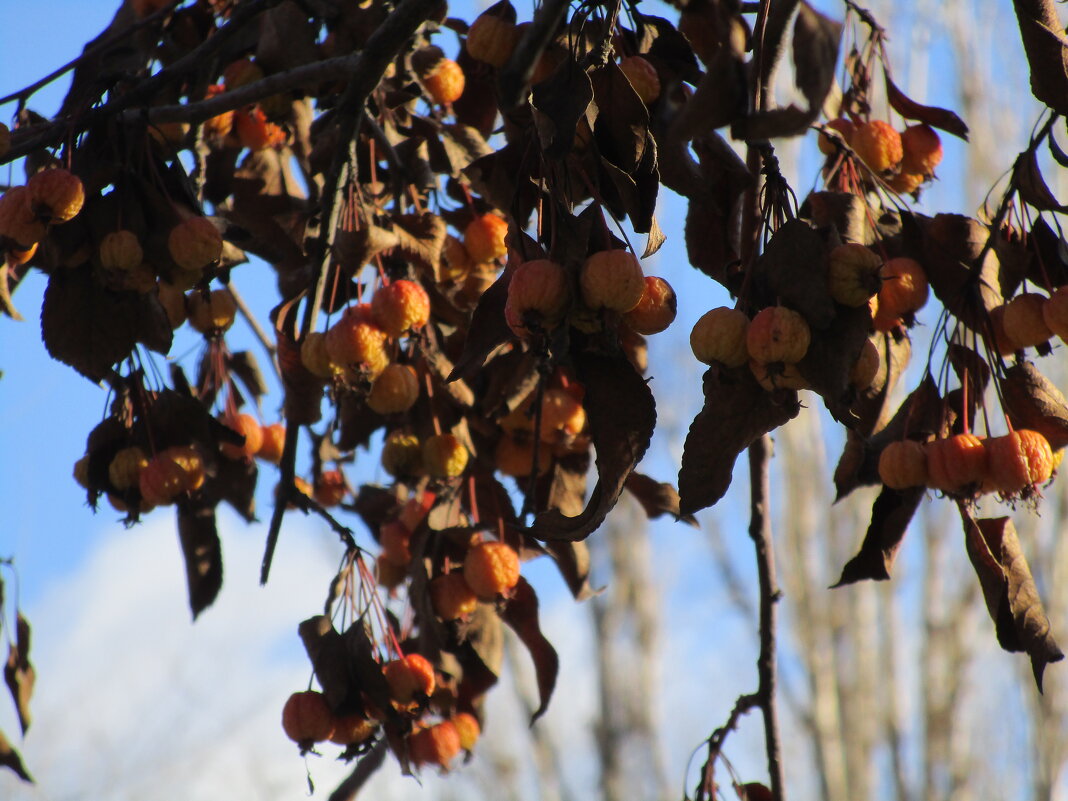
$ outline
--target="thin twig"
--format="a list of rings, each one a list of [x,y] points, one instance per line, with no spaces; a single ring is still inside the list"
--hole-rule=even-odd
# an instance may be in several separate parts
[[[281,374],[277,359],[277,350],[275,345],[254,315],[241,295],[232,282],[227,287],[236,304],[238,310],[244,318],[266,351],[275,374],[281,381]]]
[[[781,596],[777,585],[771,535],[769,462],[771,454],[771,440],[766,434],[749,447],[751,513],[749,533],[753,541],[756,554],[760,589],[760,651],[757,662],[759,681],[757,695],[764,719],[765,747],[773,800],[785,801],[784,780],[776,697],[776,643],[777,603]]]
[[[368,780],[378,769],[383,764],[388,748],[388,740],[382,736],[364,756],[359,759],[354,769],[329,796],[328,801],[352,801]]]

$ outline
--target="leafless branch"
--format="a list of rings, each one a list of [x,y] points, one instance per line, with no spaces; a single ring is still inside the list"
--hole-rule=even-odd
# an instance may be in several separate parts
[[[388,748],[387,740],[383,737],[359,760],[350,775],[344,779],[330,795],[327,801],[352,801],[357,795],[367,781],[383,764]]]

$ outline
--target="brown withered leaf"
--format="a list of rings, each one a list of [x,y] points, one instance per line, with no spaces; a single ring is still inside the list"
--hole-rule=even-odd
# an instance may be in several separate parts
[[[94,381],[98,381],[107,375],[113,365],[129,356],[136,344],[140,342],[161,353],[169,352],[171,341],[171,330],[161,306],[154,296],[127,291],[117,292],[102,287],[93,280],[89,265],[78,268],[54,272],[50,277],[45,293],[41,314],[42,337],[50,355]]]
[[[189,603],[194,619],[215,600],[222,585],[223,573],[221,546],[217,530],[214,506],[182,500],[177,506],[177,523],[179,539],[185,563]]]
[[[799,371],[809,383],[813,390],[823,397],[826,407],[837,420],[848,426],[852,426],[859,422],[852,418],[851,410],[853,390],[850,384],[850,374],[868,337],[871,320],[870,312],[866,307],[856,308],[839,307],[830,325],[822,329],[812,326],[810,345],[804,357],[797,365]]]
[[[672,135],[684,141],[705,135],[720,127],[732,124],[745,116],[747,108],[747,80],[745,68],[744,54],[736,37],[731,37],[730,44],[717,49],[708,70],[697,84],[693,95],[682,108],[673,124]]]
[[[575,136],[581,124],[592,124],[586,113],[594,96],[593,86],[587,72],[565,61],[550,77],[533,87],[531,95],[531,105],[533,120],[538,137],[545,155],[551,158],[560,157],[571,151]]]
[[[480,603],[474,612],[458,626],[458,639],[462,645],[454,652],[462,667],[463,675],[457,690],[459,708],[472,707],[497,682],[504,656],[504,636],[502,620],[491,604]]]
[[[258,362],[253,353],[247,350],[230,353],[227,358],[227,366],[238,378],[252,397],[257,400],[267,394],[269,390],[262,372],[259,367]]]
[[[398,215],[393,219],[396,225],[395,230],[398,241],[398,249],[412,261],[422,266],[436,276],[438,275],[441,257],[447,234],[447,227],[444,220],[439,216],[430,212],[419,214]]]
[[[627,478],[625,485],[626,490],[634,496],[650,519],[656,519],[666,514],[670,515],[676,519],[694,526],[698,525],[696,519],[691,515],[682,515],[679,506],[680,502],[678,492],[670,483],[658,481],[642,473],[635,471]]]
[[[22,780],[29,783],[34,783],[33,779],[26,769],[21,757],[7,739],[3,732],[0,730],[0,767],[5,767],[13,771]]]
[[[386,423],[385,417],[372,410],[366,403],[366,395],[355,391],[342,391],[337,402],[339,430],[337,445],[343,451],[350,451],[360,446],[366,446],[374,432]]]
[[[795,70],[795,82],[808,102],[809,110],[819,113],[833,84],[843,24],[828,17],[816,10],[806,1],[799,4],[793,30],[793,45],[792,54]]]
[[[943,130],[967,141],[969,130],[964,121],[953,111],[942,108],[922,105],[910,99],[898,88],[884,68],[884,78],[889,104],[904,118],[921,122]]]
[[[281,72],[318,60],[320,56],[316,42],[318,26],[312,24],[306,11],[295,0],[285,0],[277,5],[264,11],[259,17],[259,35],[257,39],[256,62],[268,73]]]
[[[842,241],[870,245],[875,242],[875,234],[863,200],[856,194],[839,192],[822,191],[810,193],[800,208],[800,217],[811,220],[817,228],[829,227],[834,229]]]
[[[10,266],[6,260],[0,267],[0,311],[15,320],[20,322],[24,319],[13,304],[12,293],[13,286],[17,286],[18,280],[18,276],[12,272]]]
[[[514,336],[505,319],[504,311],[511,279],[511,271],[506,269],[501,275],[482,295],[473,313],[463,350],[447,380],[470,379],[483,368],[495,351],[513,340]]]
[[[923,264],[932,290],[949,312],[974,331],[982,331],[989,311],[1005,302],[1000,289],[999,260],[993,248],[986,251],[981,266],[975,267],[988,239],[988,228],[972,218],[955,214],[938,214],[927,223],[923,231]]]
[[[1001,386],[1005,410],[1016,429],[1031,429],[1043,434],[1054,450],[1068,445],[1068,403],[1060,391],[1029,361],[1018,362],[1007,370],[1005,379]]]
[[[554,461],[548,473],[538,483],[538,496],[545,499],[542,508],[555,510],[565,517],[577,517],[584,510],[590,459],[588,454],[573,454]],[[520,481],[521,487],[526,482]]]
[[[452,105],[457,121],[462,124],[470,126],[479,132],[484,137],[489,137],[493,132],[498,112],[496,100],[496,87],[493,78],[493,71],[485,69],[483,65],[468,54],[466,48],[461,48],[456,60],[463,70],[465,77],[463,94]]]
[[[999,645],[1008,652],[1026,652],[1030,658],[1037,687],[1041,693],[1043,675],[1046,665],[1063,659],[1064,655],[1054,639],[1049,621],[1011,519],[1007,517],[974,520],[963,503],[958,505],[964,527],[967,551],[978,576],[988,611],[994,622]]]
[[[837,583],[833,586],[838,587],[866,579],[877,580],[888,580],[895,559],[908,526],[925,493],[925,488],[919,487],[902,490],[894,490],[884,487],[873,505],[871,520],[860,549],[856,555],[847,562]]]
[[[15,636],[10,643],[7,661],[4,667],[4,678],[15,705],[22,733],[24,736],[31,723],[31,716],[29,704],[34,688],[36,677],[35,669],[29,660],[31,633],[29,623],[20,610],[16,615],[15,626]]]
[[[911,341],[906,337],[898,340],[888,333],[875,333],[873,340],[879,353],[879,369],[871,385],[860,392],[851,409],[856,421],[854,429],[862,436],[867,437],[872,435],[882,428],[889,419],[891,411],[888,407],[888,398],[907,368],[911,357]]]
[[[810,125],[820,115],[820,110],[812,111],[802,109],[793,103],[788,106],[755,112],[731,125],[731,134],[734,139],[757,140],[797,136],[806,133]]]
[[[589,73],[597,109],[606,112],[598,114],[593,128],[600,154],[627,173],[633,173],[642,161],[645,151],[651,140],[648,135],[649,119],[647,108],[637,94],[630,82],[616,63],[609,63]]]
[[[685,442],[679,475],[680,513],[691,514],[713,505],[725,494],[730,485],[736,458],[755,440],[792,419],[798,414],[800,407],[796,393],[783,391],[773,395],[761,388],[747,367],[727,371],[712,367],[705,372],[703,380],[704,405],[690,426]]]
[[[324,381],[310,372],[304,365],[300,356],[300,348],[285,331],[276,330],[277,356],[284,393],[283,415],[289,423],[297,425],[311,424],[321,419],[321,411]]]
[[[1016,0],[1013,4],[1017,16],[1025,51],[1030,68],[1030,81],[1033,95],[1057,113],[1063,115],[1068,114],[1068,39],[1065,35],[1063,23],[1059,19],[1056,3],[1051,0]]]
[[[539,540],[561,539],[574,541],[584,539],[601,524],[618,499],[627,477],[641,459],[648,447],[656,421],[655,401],[647,385],[624,355],[617,352],[609,354],[586,350],[579,346],[573,350],[573,364],[577,378],[586,388],[584,403],[587,410],[589,429],[596,452],[597,481],[586,507],[580,515],[568,517],[556,510],[546,511],[536,517],[530,533]]]
[[[205,496],[214,504],[221,501],[227,503],[247,522],[253,522],[255,518],[255,490],[258,478],[258,468],[254,459],[238,459],[218,458],[215,475],[207,480],[203,491]]]
[[[836,317],[835,304],[829,293],[827,249],[823,239],[806,221],[795,218],[784,223],[771,237],[764,251],[755,264],[752,275],[756,288],[766,304],[772,304],[777,299],[784,305],[802,314],[812,328],[826,329]]]
[[[372,704],[392,720],[397,714],[390,701],[389,687],[373,654],[373,650],[364,631],[362,621],[355,622],[343,635],[336,631],[329,618],[324,615],[317,615],[301,622],[298,631],[316,677],[331,708],[340,714],[362,711],[361,693],[365,693]]]
[[[666,240],[666,236],[662,231],[657,221],[655,216],[652,216],[645,249],[641,257],[643,260],[653,255],[659,250]]]
[[[564,579],[575,600],[580,601],[585,600],[596,595],[599,591],[592,588],[589,581],[590,571],[590,558],[588,545],[584,542],[548,541],[544,546],[554,560],[561,575]]]
[[[1053,287],[1068,284],[1068,247],[1060,235],[1056,233],[1042,217],[1038,217],[1033,224],[1027,242],[1027,248],[1032,257],[1029,261],[1026,276],[1038,285],[1044,285],[1047,279]]]
[[[501,619],[512,628],[527,648],[533,660],[539,693],[539,706],[532,715],[531,725],[546,711],[554,689],[559,669],[559,661],[556,651],[541,631],[538,618],[538,600],[533,588],[521,577],[500,613]]]
[[[1018,156],[1013,166],[1012,183],[1024,202],[1041,211],[1063,212],[1068,211],[1068,206],[1059,203],[1043,178],[1037,158],[1037,151],[1032,147]]]
[[[451,167],[450,174],[457,178],[470,163],[486,155],[493,151],[479,131],[471,126],[458,123],[447,123],[440,126],[441,142]]]

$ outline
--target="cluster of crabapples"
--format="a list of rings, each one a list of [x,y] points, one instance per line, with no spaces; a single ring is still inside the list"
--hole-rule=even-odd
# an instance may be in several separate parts
[[[991,310],[990,317],[994,344],[1001,355],[1007,355],[1031,347],[1047,352],[1047,343],[1054,335],[1068,343],[1068,286],[1055,288],[1048,297],[1035,292],[1021,293],[1002,305]]]
[[[379,667],[388,686],[391,709],[405,721],[403,740],[410,762],[416,765],[436,765],[445,770],[461,751],[471,751],[480,734],[480,721],[471,711],[457,711],[455,696],[439,678],[432,663],[416,651],[382,662]],[[472,538],[460,564],[448,565],[428,583],[433,613],[445,624],[469,618],[481,603],[493,603],[506,596],[519,582],[520,562],[515,550],[501,541],[482,541],[480,534]],[[324,694],[311,690],[292,694],[282,710],[283,731],[305,751],[318,742],[329,741],[350,748],[371,740],[386,717],[369,699],[364,699],[363,712],[341,715],[335,712]],[[413,530],[418,528],[435,500],[433,494],[425,493],[401,506],[398,514],[383,525],[380,532],[382,551],[378,563],[378,581],[388,587],[401,584],[412,558],[409,545]]]
[[[853,121],[843,116],[829,122],[826,127],[836,132],[872,172],[884,179],[890,188],[901,194],[912,194],[934,177],[934,170],[941,161],[943,153],[941,142],[937,132],[927,124],[912,125],[899,132],[884,120]],[[829,134],[821,133],[818,140],[820,151],[833,158],[839,151],[839,145]]]
[[[784,306],[771,306],[760,310],[750,319],[742,310],[723,307],[712,309],[700,318],[691,331],[690,344],[696,358],[707,364],[735,368],[748,365],[760,385],[768,391],[808,389],[808,384],[796,365],[807,353],[811,338],[808,323],[801,314]],[[927,278],[922,266],[912,258],[898,257],[884,261],[873,249],[854,243],[844,243],[829,251],[827,269],[829,294],[838,304],[853,308],[869,307],[874,332],[887,332],[912,323],[915,313],[926,304],[929,294]],[[855,362],[850,379],[857,391],[869,387],[879,370],[879,353],[869,338]]]

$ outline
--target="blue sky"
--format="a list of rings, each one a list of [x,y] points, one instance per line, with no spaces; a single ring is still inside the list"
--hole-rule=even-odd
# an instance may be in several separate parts
[[[256,583],[264,527],[247,527],[231,515],[221,517],[227,575],[220,601],[194,627],[188,619],[181,563],[169,511],[155,511],[142,526],[126,531],[106,506],[95,516],[85,507],[84,495],[71,478],[71,466],[84,450],[85,436],[106,412],[106,392],[49,358],[40,341],[37,321],[45,280],[31,272],[14,297],[27,322],[0,318],[0,506],[4,511],[0,556],[15,555],[19,576],[19,598],[36,627],[37,719],[21,749],[42,786],[28,791],[0,772],[0,797],[26,799],[102,798],[168,797],[168,789],[181,788],[186,799],[218,797],[225,787],[254,788],[259,798],[292,798],[304,788],[304,766],[276,723],[284,694],[307,683],[308,669],[295,634],[296,624],[321,605],[321,592],[339,557],[334,538],[314,521],[286,524],[271,586],[262,590]],[[690,629],[666,632],[662,662],[699,666],[702,678],[696,685],[680,682],[669,671],[662,689],[669,771],[680,780],[688,752],[728,710],[736,694],[753,689],[753,636],[710,582],[712,572],[703,533],[675,524],[655,524],[656,574],[664,578],[663,607],[672,614],[707,622],[715,634],[695,640]],[[681,235],[682,203],[666,194],[657,213],[669,241],[646,265],[646,273],[665,276],[679,292],[679,317],[671,330],[651,339],[652,387],[659,399],[661,426],[643,470],[662,480],[674,480],[679,443],[700,404],[700,374],[685,342],[692,324],[706,309],[729,302],[725,292],[689,267]],[[0,95],[23,86],[68,60],[109,21],[115,5],[97,0],[43,0],[33,5],[0,3]],[[525,567],[546,601],[546,631],[563,656],[563,676],[577,676],[573,685],[563,684],[544,724],[558,732],[592,716],[587,616],[578,614],[547,564]],[[960,197],[964,165],[961,146],[946,136],[946,160],[924,206],[963,211],[979,200]],[[273,303],[262,264],[235,270],[234,281],[261,314]],[[740,528],[746,511],[744,478],[715,511],[715,522]],[[814,144],[807,140],[797,155],[799,197],[813,187],[818,165]],[[735,764],[760,772],[755,727],[747,725],[737,743]],[[47,115],[55,110],[66,86],[65,79],[39,92],[29,105]],[[393,777],[382,783],[382,798],[420,798],[416,784]],[[340,771],[324,758],[311,765],[319,787],[329,788]],[[171,353],[193,363],[199,339],[185,330]],[[262,352],[240,321],[228,336],[231,347]],[[916,99],[953,106],[946,79]],[[12,737],[17,729],[7,701],[0,700],[0,726]],[[266,511],[273,478],[261,478],[260,509]],[[265,403],[265,419],[275,419],[278,393]],[[362,457],[360,474],[375,474],[374,458]],[[0,183],[21,183],[18,170],[0,174]],[[907,60],[895,72],[900,85],[908,85]],[[159,785],[145,786],[144,773],[158,777]],[[576,786],[589,786],[591,777],[578,775]],[[581,737],[580,750],[593,748],[588,736]],[[500,717],[508,711],[502,690]]]

